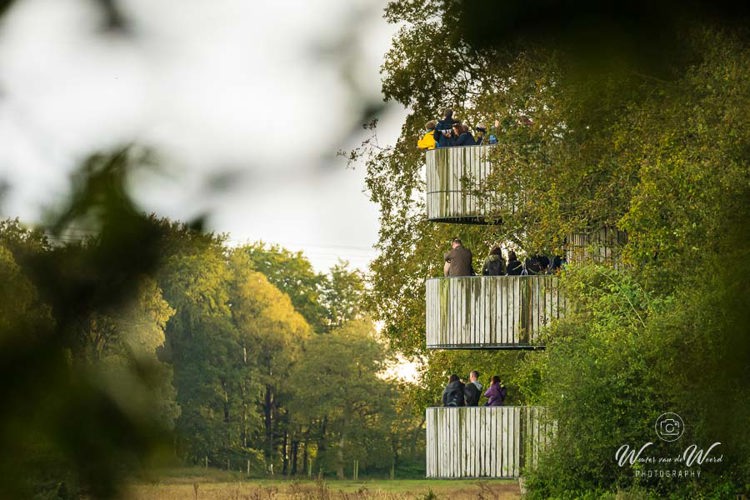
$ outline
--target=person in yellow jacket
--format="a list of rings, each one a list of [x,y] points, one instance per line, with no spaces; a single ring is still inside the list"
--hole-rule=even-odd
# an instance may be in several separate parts
[[[425,126],[427,130],[427,132],[422,138],[418,140],[418,148],[424,150],[431,150],[436,148],[436,142],[434,136],[434,130],[436,126],[436,121],[432,120],[427,122]]]

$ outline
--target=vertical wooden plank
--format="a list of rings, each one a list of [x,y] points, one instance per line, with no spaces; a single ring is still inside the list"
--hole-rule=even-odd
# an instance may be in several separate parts
[[[499,299],[501,303],[501,324],[500,328],[501,336],[501,342],[506,344],[509,340],[508,332],[510,332],[510,319],[508,315],[509,300],[511,300],[510,295],[512,288],[512,277],[505,277],[501,283],[501,293]]]
[[[512,276],[512,282],[513,286],[511,298],[511,302],[509,303],[510,311],[509,310],[512,323],[512,333],[511,342],[516,343],[520,337],[520,330],[521,326],[520,317],[520,309],[522,305],[521,298],[521,276]]]
[[[433,279],[428,279],[426,283],[426,313],[427,317],[426,326],[426,342],[428,347],[435,344],[435,340],[434,336],[438,329],[435,320],[435,313],[438,302],[434,292],[434,284],[437,282]]]
[[[427,426],[428,438],[432,440],[431,451],[431,459],[428,463],[428,477],[439,477],[439,442],[438,435],[439,430],[438,415],[436,411],[432,408],[427,408],[429,418],[427,421]],[[431,424],[433,428],[429,428]]]
[[[486,434],[484,413],[480,411],[480,407],[472,407],[472,414],[475,416],[476,434],[477,439],[475,448],[473,452],[474,458],[474,463],[472,469],[472,473],[473,477],[482,477],[482,468],[484,461],[484,453],[487,447],[486,440],[487,435]]]
[[[505,420],[505,413],[502,407],[498,407],[493,410],[497,419],[496,423],[497,433],[497,454],[495,455],[497,458],[497,465],[495,475],[495,477],[503,477],[503,468],[505,465],[505,460],[503,454],[505,451],[505,446],[503,442],[503,427]]]
[[[519,466],[520,458],[520,436],[521,416],[520,407],[513,407],[514,412],[514,427],[512,437],[513,437],[514,459],[513,477],[518,477],[520,472]]]
[[[478,311],[479,309],[478,315],[473,319],[476,326],[476,343],[485,345],[487,344],[485,323],[485,319],[489,313],[486,304],[487,288],[486,279],[481,277],[472,278],[475,283],[475,288],[479,291],[477,299]]]
[[[484,407],[483,410],[487,417],[487,427],[489,435],[488,448],[486,455],[485,473],[487,477],[494,477],[494,472],[496,464],[497,446],[497,435],[495,426],[496,420],[496,416],[491,407]]]
[[[451,450],[451,445],[449,437],[453,431],[452,427],[453,423],[447,408],[443,408],[441,411],[445,423],[442,442],[445,464],[445,468],[443,477],[452,477],[453,469],[452,471]]]
[[[466,310],[465,303],[462,299],[465,292],[461,278],[453,278],[451,282],[455,285],[457,292],[453,297],[455,306],[457,311],[455,324],[456,326],[456,330],[459,334],[458,338],[460,343],[466,343],[465,331],[464,329]]]
[[[430,408],[425,409],[425,416],[426,436],[425,440],[426,446],[426,477],[429,478],[433,476],[431,474],[432,470],[432,465],[431,461],[432,455],[432,439],[431,435],[432,427],[430,422],[431,414]]]
[[[498,281],[496,276],[486,278],[482,278],[482,282],[484,285],[484,296],[485,312],[482,323],[482,339],[485,344],[495,343],[492,340],[492,319],[497,313],[494,307],[495,303],[493,299],[495,295],[495,285]]]
[[[494,279],[491,287],[492,295],[490,298],[490,304],[492,304],[492,313],[488,317],[487,331],[489,332],[489,340],[494,344],[499,343],[498,336],[498,321],[500,318],[500,310],[498,309],[497,296],[497,288],[502,278],[499,277]]]
[[[441,477],[450,477],[451,473],[450,450],[450,445],[448,438],[450,431],[451,422],[445,408],[441,408],[440,412],[442,417],[443,423],[441,427],[441,438],[442,460],[443,463]]]
[[[460,470],[461,449],[456,443],[461,441],[461,431],[458,408],[450,408],[447,410],[450,415],[453,423],[453,428],[451,434],[448,438],[450,445],[452,464],[452,477],[457,478],[461,477]]]
[[[503,438],[504,444],[504,464],[503,477],[511,477],[513,462],[513,457],[512,442],[511,438],[513,430],[513,418],[512,407],[504,407],[504,421],[505,425]]]
[[[508,319],[508,293],[510,281],[506,275],[500,282],[500,286],[498,289],[498,306],[500,309],[500,325],[498,325],[498,333],[499,331],[498,340],[502,343],[507,343]]]
[[[466,427],[471,430],[467,434],[467,439],[465,442],[466,450],[464,456],[465,458],[463,472],[465,477],[473,477],[474,455],[477,448],[477,444],[476,439],[479,437],[476,426],[476,421],[473,414],[473,407],[464,407],[464,415],[466,415]]]
[[[444,443],[442,439],[442,433],[444,429],[444,423],[442,420],[442,416],[439,408],[434,408],[433,410],[435,414],[434,421],[437,427],[434,432],[436,439],[436,477],[443,477],[443,468],[444,460],[443,453]]]

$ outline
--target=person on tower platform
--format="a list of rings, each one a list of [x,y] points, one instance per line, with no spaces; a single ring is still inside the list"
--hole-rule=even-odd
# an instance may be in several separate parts
[[[486,276],[503,276],[506,272],[506,268],[505,261],[502,254],[502,250],[498,246],[494,246],[491,251],[483,266],[482,274]]]
[[[418,148],[422,150],[430,150],[435,149],[436,145],[434,134],[436,124],[436,120],[431,120],[426,123],[425,127],[427,131],[422,138],[418,140]]]
[[[472,370],[469,375],[470,382],[466,384],[464,390],[465,400],[466,406],[478,406],[479,400],[482,393],[482,384],[478,380],[479,372],[475,370]]]
[[[459,238],[454,238],[451,243],[452,249],[445,255],[445,259],[446,264],[444,268],[444,272],[445,276],[453,277],[466,276],[474,276],[475,274],[472,264],[473,257],[471,251],[464,247]]]
[[[507,274],[508,276],[521,275],[523,270],[523,264],[518,260],[515,252],[511,250],[508,253]]]
[[[503,406],[507,395],[507,391],[505,387],[502,383],[499,376],[496,375],[492,377],[490,386],[484,395],[488,400],[485,406]]]
[[[447,147],[450,145],[451,133],[451,129],[456,122],[453,118],[453,109],[447,108],[444,112],[444,118],[437,123],[434,133],[434,137],[438,147]]]
[[[457,130],[454,125],[454,131],[458,130],[458,137],[454,140],[453,145],[456,146],[472,146],[476,145],[474,138],[470,131],[470,129],[467,124],[462,124],[457,127]]]
[[[445,388],[442,395],[442,400],[443,406],[452,407],[460,407],[465,406],[464,391],[464,385],[456,374],[452,374],[449,378],[449,383]]]

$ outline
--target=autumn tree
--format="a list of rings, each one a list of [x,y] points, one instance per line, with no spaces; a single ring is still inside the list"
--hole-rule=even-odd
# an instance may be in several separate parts
[[[299,312],[294,309],[290,297],[271,284],[263,274],[253,270],[252,262],[245,249],[239,248],[231,252],[230,263],[233,276],[231,291],[231,306],[233,320],[238,330],[244,364],[253,368],[243,373],[242,378],[248,382],[243,388],[244,398],[243,419],[251,418],[254,402],[259,399],[264,428],[263,447],[267,462],[271,464],[277,462],[280,454],[282,459],[282,472],[288,469],[287,446],[291,438],[288,426],[289,378],[290,369],[299,358],[304,344],[311,334],[311,328]],[[253,393],[252,384],[260,385],[260,399]],[[245,446],[249,445],[249,436],[245,435]]]
[[[363,468],[379,461],[389,463],[390,452],[387,438],[393,410],[392,386],[377,375],[384,369],[386,351],[373,337],[372,323],[365,321],[352,321],[326,335],[313,337],[306,345],[303,357],[290,374],[290,382],[294,396],[291,404],[296,418],[302,418],[301,424],[306,424],[312,419],[310,434],[315,441],[315,456],[316,472],[335,471],[338,478],[344,478],[346,465],[356,458],[362,463]]]

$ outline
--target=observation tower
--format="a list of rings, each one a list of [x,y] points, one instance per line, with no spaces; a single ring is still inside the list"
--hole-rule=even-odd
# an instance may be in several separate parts
[[[523,276],[476,276],[433,278],[426,281],[426,344],[429,349],[544,349],[538,335],[541,328],[565,313],[565,298],[559,289],[557,277],[548,275]],[[427,478],[518,478],[526,465],[536,463],[539,451],[549,438],[550,433],[542,421],[543,408],[524,406],[481,406],[477,407],[431,407],[426,410],[426,440]],[[513,210],[513,200],[503,199],[486,187],[487,180],[494,169],[489,156],[494,146],[470,146],[433,149],[426,152],[427,217],[429,221],[474,224],[502,223],[489,217],[497,207]]]

